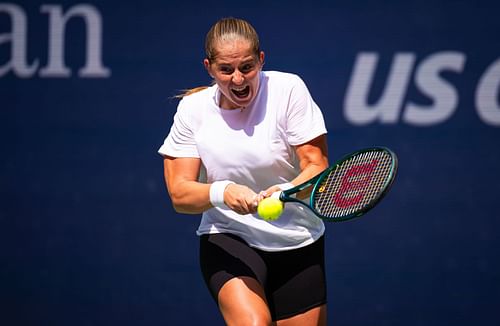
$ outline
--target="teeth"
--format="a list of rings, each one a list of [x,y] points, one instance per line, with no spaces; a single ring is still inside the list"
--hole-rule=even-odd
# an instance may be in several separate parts
[[[242,91],[246,89],[246,85],[245,87],[238,88],[234,88],[232,89],[239,92]]]

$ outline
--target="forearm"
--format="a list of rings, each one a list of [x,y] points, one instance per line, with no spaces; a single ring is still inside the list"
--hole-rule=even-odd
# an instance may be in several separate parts
[[[325,159],[315,162],[309,162],[302,167],[301,168],[302,170],[299,175],[290,182],[294,185],[298,185],[302,183],[307,181],[325,170],[328,166],[328,161],[325,157]]]
[[[329,166],[327,149],[326,136],[322,135],[314,139],[309,142],[296,147],[296,152],[299,160],[301,172],[290,182],[295,186],[299,185],[309,180],[324,171]],[[305,198],[309,195],[310,189],[297,194],[297,198]]]
[[[212,207],[209,196],[210,184],[206,184],[195,181],[183,181],[168,186],[168,182],[167,182],[169,193],[173,207],[177,212],[187,214],[199,214]]]
[[[220,202],[225,207],[227,204],[227,207],[242,215],[251,213],[255,213],[256,207],[255,202],[257,194],[246,186],[233,183],[228,184],[226,183],[218,184],[218,187],[214,188],[215,184],[205,184],[193,181],[182,181],[168,188],[176,191],[169,191],[170,196],[175,210],[180,213],[191,214],[198,214],[217,205],[216,202]],[[211,197],[211,188],[215,190],[213,199]],[[219,200],[214,201],[215,198],[219,198]],[[214,195],[220,192],[218,196]]]
[[[322,135],[306,143],[296,147],[296,151],[299,161],[301,172],[296,178],[291,181],[294,185],[298,185],[312,178],[320,173],[328,167],[328,151],[326,135]]]
[[[211,208],[215,205],[226,206],[240,214],[245,214],[254,213],[256,208],[255,204],[256,194],[251,189],[246,186],[221,181],[216,184],[199,183],[199,173],[201,164],[201,160],[197,158],[176,158],[166,156],[164,160],[164,172],[165,180],[169,195],[174,209],[178,212],[186,214],[199,214]]]
[[[209,198],[210,184],[203,183],[199,182],[199,173],[201,165],[200,159],[196,158],[175,158],[166,156],[164,160],[164,174],[166,186],[174,209],[178,212],[188,214],[198,214],[212,207]]]

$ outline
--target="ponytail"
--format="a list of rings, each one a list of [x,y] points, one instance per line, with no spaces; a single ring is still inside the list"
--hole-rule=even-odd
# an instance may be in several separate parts
[[[180,99],[186,96],[188,96],[192,94],[196,93],[208,88],[210,86],[198,86],[200,87],[196,87],[189,89],[182,90],[182,93],[174,96],[174,98],[178,98]]]

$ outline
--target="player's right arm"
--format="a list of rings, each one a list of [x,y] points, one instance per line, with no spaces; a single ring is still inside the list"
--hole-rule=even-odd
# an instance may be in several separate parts
[[[198,158],[193,158],[183,157],[179,158],[164,156],[164,177],[167,188],[173,207],[177,212],[187,214],[198,214],[212,207],[209,198],[209,193],[210,185],[198,182],[199,173],[202,161]]]
[[[187,214],[198,214],[213,207],[210,201],[210,184],[202,183],[198,181],[201,162],[200,158],[190,158],[186,157],[178,158],[164,156],[164,175],[167,188],[170,197],[174,208],[177,212]],[[257,194],[247,187],[242,185],[235,184],[231,184],[226,187],[224,194],[224,201],[227,206],[239,214],[256,213],[256,198]]]

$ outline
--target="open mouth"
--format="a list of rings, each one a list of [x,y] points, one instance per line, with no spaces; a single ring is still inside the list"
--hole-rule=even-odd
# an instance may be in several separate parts
[[[237,97],[240,98],[246,98],[249,94],[250,90],[250,86],[244,86],[246,87],[238,88],[231,88],[232,93]]]

